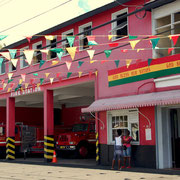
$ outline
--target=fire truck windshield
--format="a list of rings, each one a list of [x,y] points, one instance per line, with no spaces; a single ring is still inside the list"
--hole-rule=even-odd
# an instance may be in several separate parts
[[[77,124],[73,126],[72,131],[73,132],[78,132],[87,131],[88,129],[88,124]]]

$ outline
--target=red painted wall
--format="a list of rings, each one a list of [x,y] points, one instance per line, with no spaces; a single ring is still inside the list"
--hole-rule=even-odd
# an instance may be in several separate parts
[[[107,115],[106,111],[101,112],[99,114],[99,119],[101,120],[98,120],[99,130],[99,143],[102,144],[107,144]]]
[[[139,121],[140,137],[140,145],[153,145],[157,144],[155,142],[155,107],[141,107],[143,108],[139,108],[139,111],[149,119],[151,123],[151,132],[152,140],[148,141],[150,140],[147,141],[145,137],[145,130],[146,128],[149,124],[147,119],[140,114],[139,115]]]

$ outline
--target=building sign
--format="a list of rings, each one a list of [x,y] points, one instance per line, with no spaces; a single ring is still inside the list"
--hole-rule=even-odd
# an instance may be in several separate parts
[[[108,77],[109,87],[125,84],[143,80],[147,79],[156,78],[169,75],[176,74],[180,73],[180,54],[172,56],[156,59],[152,60],[151,64],[149,67],[147,60],[146,62],[142,62],[138,64],[131,64],[128,69],[126,66],[113,70],[108,71]]]
[[[34,87],[30,88],[24,89],[23,90],[19,90],[15,92],[11,92],[11,97],[18,96],[22,95],[29,94],[41,91],[41,88],[39,87],[32,88]]]

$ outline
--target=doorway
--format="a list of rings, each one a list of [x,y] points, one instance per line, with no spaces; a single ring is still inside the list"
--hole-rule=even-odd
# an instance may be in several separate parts
[[[180,148],[180,116],[179,109],[170,109],[170,116],[171,132],[171,138],[172,154],[172,164],[173,168],[180,168],[180,152],[179,154]]]

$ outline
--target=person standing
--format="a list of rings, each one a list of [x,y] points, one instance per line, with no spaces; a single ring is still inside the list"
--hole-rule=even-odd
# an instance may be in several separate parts
[[[122,169],[120,167],[121,161],[121,157],[123,152],[122,151],[122,133],[121,129],[118,129],[117,132],[118,136],[116,137],[115,138],[114,154],[112,162],[112,168],[110,169],[114,169],[114,166],[115,162],[117,156],[118,159],[118,170]]]
[[[125,168],[127,158],[128,160],[128,164],[127,168],[131,168],[131,141],[134,139],[130,136],[130,132],[128,129],[125,133],[125,136],[122,137],[123,147],[123,152],[124,162],[124,166],[121,168]]]

